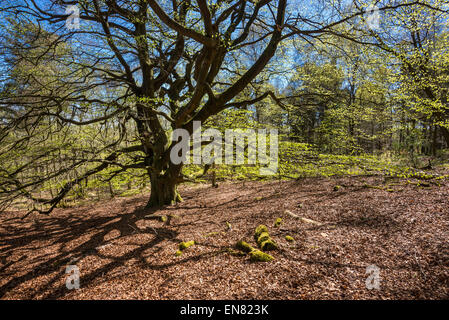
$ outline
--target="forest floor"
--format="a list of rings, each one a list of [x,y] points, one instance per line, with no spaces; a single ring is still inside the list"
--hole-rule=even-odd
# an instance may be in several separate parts
[[[442,180],[424,187],[401,180],[389,185],[382,177],[351,177],[347,178],[310,178],[299,181],[243,182],[223,182],[216,189],[206,185],[182,186],[181,191],[185,202],[153,212],[143,208],[149,195],[112,199],[77,208],[56,209],[50,216],[31,216],[22,221],[23,212],[7,212],[0,215],[0,299],[449,299],[449,182]],[[271,237],[279,244],[280,250],[270,252],[276,260],[269,262],[250,262],[248,256],[236,256],[227,251],[239,240],[244,240],[256,247],[253,237],[255,228],[261,224],[268,225]],[[80,290],[66,289],[66,265],[76,265],[80,272]],[[372,265],[379,268],[379,288],[369,290],[366,285],[367,267]],[[196,240],[195,245],[183,251],[181,256],[175,256],[180,241]],[[320,223],[315,224],[291,216],[288,212]],[[272,225],[278,216],[282,218],[282,225],[277,228]],[[153,215],[169,217],[166,222],[161,221]],[[285,240],[287,234],[295,239],[292,244]]]

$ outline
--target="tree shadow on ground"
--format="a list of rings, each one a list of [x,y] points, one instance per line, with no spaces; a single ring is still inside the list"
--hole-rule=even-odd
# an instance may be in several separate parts
[[[50,292],[42,298],[55,299],[64,296],[67,292],[65,285],[55,288],[55,283],[61,279],[61,270],[61,266],[69,265],[86,256],[91,255],[112,260],[105,265],[82,276],[83,286],[87,286],[102,274],[110,272],[123,265],[132,258],[145,262],[143,253],[164,241],[179,242],[178,233],[174,230],[165,225],[158,227],[139,228],[136,223],[143,220],[159,218],[152,216],[158,209],[150,209],[138,208],[130,212],[122,214],[112,214],[100,217],[81,215],[74,210],[62,216],[50,216],[25,227],[21,225],[20,218],[16,218],[17,225],[1,226],[7,231],[0,233],[0,256],[4,265],[0,268],[3,278],[10,277],[8,281],[0,286],[0,298],[4,297],[6,293],[32,280],[45,275],[46,282],[27,297],[32,299],[42,292]],[[110,233],[119,231],[120,235],[112,240],[137,233],[154,235],[149,240],[134,249],[118,256],[102,255],[97,248],[107,245],[110,241],[104,238]],[[23,251],[27,252],[41,250],[48,246],[60,246],[57,255],[50,258],[40,255],[31,259],[25,254],[14,260],[6,263],[6,258],[15,253]],[[19,263],[24,260],[35,265],[31,270],[21,274]],[[201,259],[215,252],[179,260],[172,264],[181,264],[192,259]],[[123,202],[117,212],[136,204],[134,199]],[[79,237],[89,235],[88,240],[74,246],[73,245]],[[147,268],[162,269],[170,265],[146,265]],[[49,242],[42,246],[42,241]],[[35,241],[39,241],[41,245],[37,245]]]

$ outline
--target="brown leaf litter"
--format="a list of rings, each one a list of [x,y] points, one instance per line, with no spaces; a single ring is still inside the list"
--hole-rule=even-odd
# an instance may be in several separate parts
[[[148,195],[99,202],[86,207],[55,210],[50,216],[32,216],[22,221],[23,212],[5,212],[0,215],[0,299],[449,299],[449,184],[445,181],[426,189],[410,184],[395,186],[394,192],[362,186],[383,184],[381,176],[331,179],[306,179],[299,182],[226,182],[215,188],[205,185],[181,187],[185,202],[155,211],[143,209]],[[280,245],[279,251],[271,251],[275,261],[259,263],[250,262],[248,255],[232,255],[228,249],[241,239],[257,247],[253,237],[254,229],[260,224],[268,225],[271,237]],[[76,265],[80,271],[80,290],[67,290],[66,285],[66,265]],[[370,264],[379,267],[380,288],[370,290],[366,288],[367,268]],[[184,250],[180,256],[175,255],[180,242],[195,240],[195,245]],[[273,224],[277,217],[283,218],[280,227],[274,229]],[[153,215],[168,217],[165,222]],[[288,235],[296,240],[291,242],[284,239]],[[334,191],[334,185],[343,185],[338,191]]]

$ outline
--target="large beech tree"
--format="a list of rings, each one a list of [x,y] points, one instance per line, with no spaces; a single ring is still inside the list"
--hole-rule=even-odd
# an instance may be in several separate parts
[[[110,166],[119,167],[118,171],[144,167],[151,180],[151,193],[148,206],[171,204],[181,199],[176,187],[183,179],[181,174],[182,164],[173,164],[170,160],[172,130],[182,128],[192,133],[194,121],[203,121],[227,108],[248,106],[270,96],[277,102],[281,100],[271,92],[260,92],[249,99],[241,94],[267,66],[274,57],[281,42],[292,39],[311,41],[324,35],[349,38],[343,27],[356,17],[368,14],[361,2],[347,14],[347,1],[233,0],[160,1],[150,0],[82,0],[78,1],[52,0],[20,0],[1,4],[2,13],[15,21],[10,24],[29,26],[12,37],[5,28],[2,33],[2,47],[7,64],[13,72],[0,97],[1,112],[6,113],[0,128],[2,142],[15,146],[14,137],[24,143],[33,139],[33,132],[26,130],[27,126],[54,121],[63,126],[85,126],[99,123],[114,122],[120,130],[115,140],[104,146],[101,154],[108,152],[102,159],[91,149],[93,156],[85,156],[84,161],[98,163],[75,179],[67,182],[61,187],[57,195],[49,199],[37,198],[29,191],[47,178],[41,177],[24,182],[19,177],[26,164],[12,170],[2,168],[2,179],[9,181],[1,186],[4,192],[20,194],[47,205],[48,209],[40,212],[50,212],[75,185]],[[65,9],[76,5],[79,11],[80,29],[70,29],[74,13]],[[236,67],[235,60],[244,57],[246,48],[256,46],[258,55],[245,60]],[[131,124],[135,127],[136,137],[129,146],[121,144]],[[36,67],[51,63],[53,67],[51,85],[43,68],[23,68],[24,64]],[[392,10],[411,4],[385,1],[383,8],[379,3],[380,10]],[[133,161],[121,163],[124,154],[134,154]],[[82,163],[83,159],[59,171],[67,171]],[[37,161],[41,158],[37,153],[32,161]],[[21,135],[11,134],[23,130]],[[61,46],[66,49],[61,55]],[[39,40],[44,35],[45,41]]]

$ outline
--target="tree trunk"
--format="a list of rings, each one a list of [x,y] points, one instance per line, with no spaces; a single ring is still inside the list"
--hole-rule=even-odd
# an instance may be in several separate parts
[[[177,184],[178,186],[180,180],[179,175],[182,167],[180,165],[176,165],[170,164],[168,169],[163,173],[159,173],[151,172],[150,175],[151,188],[150,197],[146,207],[148,208],[153,207],[160,207],[166,205],[171,205],[183,201],[177,189]]]
[[[447,147],[449,147],[449,130],[445,127],[440,127],[442,133],[445,141],[446,141]]]
[[[431,151],[432,155],[435,156],[437,155],[437,138],[438,128],[437,126],[433,126],[432,144]]]

